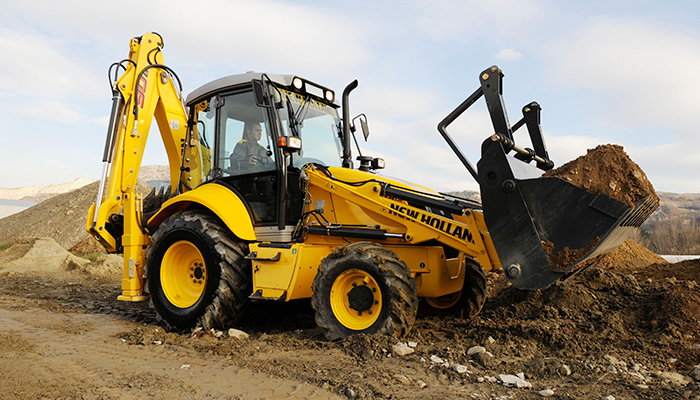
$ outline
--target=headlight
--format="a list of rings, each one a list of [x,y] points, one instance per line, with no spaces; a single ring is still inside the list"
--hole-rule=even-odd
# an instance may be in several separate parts
[[[301,90],[303,86],[303,82],[300,78],[296,77],[295,77],[292,82],[293,85],[296,89]]]
[[[333,102],[334,100],[334,92],[330,90],[326,90],[325,93],[325,99],[330,102]]]

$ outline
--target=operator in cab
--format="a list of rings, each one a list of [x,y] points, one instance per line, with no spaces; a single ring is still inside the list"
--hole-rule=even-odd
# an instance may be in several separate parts
[[[230,157],[232,167],[242,170],[263,169],[268,169],[273,162],[268,153],[267,149],[258,143],[262,136],[262,129],[259,123],[245,122],[242,140],[237,143]]]

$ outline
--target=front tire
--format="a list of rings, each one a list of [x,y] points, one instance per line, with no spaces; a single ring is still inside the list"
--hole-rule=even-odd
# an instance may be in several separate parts
[[[368,242],[360,242],[346,245],[338,248],[322,261],[313,284],[312,305],[316,312],[316,324],[324,329],[326,338],[330,340],[345,338],[351,335],[361,333],[381,333],[401,337],[409,332],[415,321],[418,301],[416,293],[416,285],[406,264],[399,260],[394,252],[379,245]]]
[[[223,329],[230,327],[241,318],[251,291],[251,262],[243,258],[248,252],[247,245],[236,238],[216,216],[200,210],[188,210],[173,215],[161,224],[152,238],[152,243],[146,254],[146,272],[149,290],[154,308],[168,329],[183,332],[195,327]]]

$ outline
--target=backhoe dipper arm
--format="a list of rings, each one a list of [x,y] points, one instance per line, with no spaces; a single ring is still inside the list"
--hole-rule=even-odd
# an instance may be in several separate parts
[[[202,177],[198,167],[192,164],[185,169],[182,160],[188,155],[187,118],[180,94],[173,82],[174,73],[162,63],[163,38],[156,34],[146,34],[131,40],[129,57],[120,64],[125,70],[113,86],[113,104],[103,158],[103,171],[97,201],[90,209],[87,222],[87,230],[109,251],[124,254],[124,271],[121,300],[137,301],[149,298],[144,293],[143,273],[145,249],[150,242],[150,237],[142,225],[142,194],[134,192],[151,123],[155,116],[169,160],[171,181],[173,188],[177,185],[179,190],[186,190],[180,182],[188,182],[190,188],[197,184]]]

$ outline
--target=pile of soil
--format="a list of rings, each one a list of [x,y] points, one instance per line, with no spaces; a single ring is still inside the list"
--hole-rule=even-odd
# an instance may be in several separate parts
[[[620,201],[632,207],[640,200],[649,197],[649,206],[652,210],[658,207],[659,199],[652,185],[640,167],[630,159],[621,145],[606,144],[597,146],[593,149],[588,149],[587,154],[579,157],[555,169],[545,172],[544,177],[558,177],[597,195],[603,194]],[[553,270],[564,270],[595,248],[602,238],[593,238],[585,247],[572,249],[567,247],[555,252],[554,243],[544,240],[542,244]]]
[[[658,202],[658,198],[651,183],[638,165],[630,159],[621,145],[606,144],[608,145],[600,145],[593,149],[588,149],[587,154],[579,157],[555,169],[545,172],[544,177],[558,177],[595,194],[604,194],[632,206],[640,199],[650,196]]]
[[[655,253],[634,241],[627,238],[625,242],[609,253],[599,256],[591,262],[595,265],[595,267],[608,270],[613,270],[619,273],[634,273],[645,270],[650,266],[666,265],[668,262]]]
[[[0,270],[14,271],[18,272],[35,271],[49,272],[68,271],[87,265],[89,261],[85,259],[78,257],[68,252],[52,239],[48,238],[20,238],[10,247],[0,252]]]
[[[81,257],[86,257],[86,256],[107,254],[107,253],[103,246],[92,236],[89,236],[69,249],[70,252]]]

